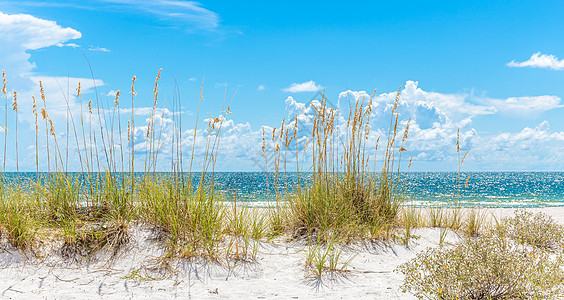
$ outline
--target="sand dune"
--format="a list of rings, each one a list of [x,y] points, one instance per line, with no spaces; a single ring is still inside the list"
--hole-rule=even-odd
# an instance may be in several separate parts
[[[276,298],[290,299],[333,298],[414,299],[414,297],[401,291],[402,275],[393,271],[396,267],[414,257],[418,252],[430,247],[438,247],[440,228],[414,229],[414,237],[407,246],[395,243],[370,242],[352,245],[344,251],[343,257],[352,259],[345,273],[328,273],[317,279],[305,268],[306,245],[302,242],[279,240],[260,243],[256,262],[210,263],[202,259],[180,261],[171,266],[174,271],[163,274],[152,270],[164,249],[155,239],[151,228],[141,225],[132,226],[133,243],[115,261],[109,261],[103,254],[90,263],[70,263],[52,250],[50,255],[40,258],[30,258],[24,256],[4,242],[0,254],[0,297],[7,299],[26,299],[35,298],[58,299],[89,299],[93,298],[112,299],[194,299],[209,298],[213,299]],[[531,211],[542,211],[552,216],[560,223],[564,223],[564,208],[538,208]],[[511,216],[513,209],[487,209],[497,216]],[[450,231],[445,243],[456,243],[461,237]]]

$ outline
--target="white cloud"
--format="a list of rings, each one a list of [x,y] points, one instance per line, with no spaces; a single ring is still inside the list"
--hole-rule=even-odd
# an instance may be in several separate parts
[[[65,43],[67,44],[61,43],[57,43],[56,46],[59,47],[67,47],[76,48],[80,48],[81,46],[75,43]]]
[[[111,97],[115,97],[117,93],[117,91],[113,90],[111,90],[105,95]]]
[[[424,127],[431,127],[436,121],[445,122],[452,120],[457,121],[470,117],[495,114],[497,110],[492,104],[478,104],[479,101],[469,94],[446,94],[435,92],[428,92],[418,87],[418,81],[407,81],[404,87],[400,92],[399,104],[403,115],[408,116],[413,116],[420,122],[428,125]],[[373,100],[373,114],[380,116],[388,114],[393,107],[397,92],[389,92],[376,95]],[[361,97],[367,102],[370,97],[365,91],[353,93],[352,90],[339,94],[339,102],[347,101]]]
[[[189,78],[188,80],[192,82],[197,80],[197,78],[193,77]]]
[[[262,91],[266,89],[267,88],[263,85],[260,85],[257,87],[257,91]]]
[[[61,45],[70,40],[81,38],[81,33],[74,29],[62,27],[53,21],[40,19],[30,15],[22,14],[17,14],[11,15],[0,12],[0,41],[2,41],[2,46],[0,46],[0,68],[6,70],[9,88],[22,91],[33,88],[33,82],[27,77],[34,69],[36,65],[29,61],[30,55],[26,50],[34,50],[52,46]]]
[[[193,1],[171,0],[101,0],[102,2],[111,3],[117,6],[124,6],[130,9],[143,11],[159,18],[179,22],[183,24],[196,27],[200,29],[209,30],[213,30],[218,27],[220,20],[219,16],[214,12],[204,8],[200,3]]]
[[[556,70],[560,70],[564,69],[564,59],[560,60],[554,55],[542,54],[538,52],[532,55],[527,61],[520,62],[512,61],[507,64],[507,66],[512,67],[523,67],[542,68],[546,68]]]
[[[55,22],[41,19],[25,14],[17,14],[11,15],[0,12],[0,36],[4,46],[8,45],[13,47],[17,47],[21,50],[34,50],[51,46],[73,39],[77,39],[81,37],[81,33],[74,29],[70,28],[63,28]]]
[[[544,95],[542,96],[526,97],[528,96],[520,97],[512,97],[505,99],[491,99],[488,101],[502,112],[509,114],[523,116],[532,116],[556,108],[564,107],[560,103],[561,99],[556,96]]]
[[[109,49],[97,46],[95,47],[89,47],[88,51],[101,52],[112,52]]]
[[[320,85],[316,84],[314,81],[310,80],[302,83],[293,83],[288,87],[282,90],[284,91],[293,93],[304,92],[315,92],[320,90],[324,88]]]

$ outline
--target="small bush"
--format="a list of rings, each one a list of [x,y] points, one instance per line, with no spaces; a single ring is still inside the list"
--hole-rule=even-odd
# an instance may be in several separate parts
[[[505,236],[512,239],[521,244],[526,244],[535,247],[550,251],[562,251],[564,242],[564,226],[558,224],[549,216],[543,213],[538,213],[534,214],[523,210],[517,210],[514,218],[504,218],[492,231],[492,233],[501,236]]]
[[[465,240],[455,248],[430,249],[418,254],[416,258],[400,266],[397,270],[405,275],[405,280],[402,287],[404,292],[409,291],[419,298],[437,299],[551,299],[564,294],[563,283],[564,277],[562,257],[553,255],[535,248],[524,247],[502,237],[490,236],[492,237],[470,238]]]

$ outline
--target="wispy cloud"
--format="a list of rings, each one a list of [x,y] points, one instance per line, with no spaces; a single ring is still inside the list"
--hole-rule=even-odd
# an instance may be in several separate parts
[[[88,50],[96,52],[107,52],[105,53],[112,52],[109,49],[101,47],[96,46],[96,47],[91,46]]]
[[[257,91],[262,91],[266,89],[267,88],[263,85],[260,85],[257,87]]]
[[[200,29],[209,30],[215,30],[219,25],[220,20],[218,14],[203,7],[200,3],[193,1],[171,0],[100,0],[100,1],[113,4],[117,6],[127,6],[129,9],[140,10],[153,15],[161,19],[165,19],[179,22],[196,27]]]
[[[552,109],[563,107],[560,103],[561,101],[560,97],[549,95],[544,95],[540,96],[533,96],[511,97],[504,99],[490,99],[489,102],[497,108],[501,112],[513,115],[526,116],[532,117],[533,116]]]
[[[65,47],[78,48],[82,47],[80,45],[73,43],[58,43],[54,46],[61,47]]]
[[[507,64],[507,66],[512,67],[525,67],[540,68],[544,68],[556,70],[564,70],[564,59],[559,59],[555,55],[543,54],[537,52],[532,55],[527,61],[520,62],[512,61]]]
[[[203,7],[201,3],[193,1],[175,0],[97,0],[85,1],[79,4],[72,0],[62,0],[58,1],[0,1],[1,5],[15,8],[23,6],[32,7],[69,7],[88,10],[117,11],[142,11],[161,20],[165,20],[172,21],[187,30],[198,29],[212,31],[216,30],[219,26],[220,20],[218,14]],[[103,3],[108,5],[99,5]]]
[[[300,83],[293,83],[288,87],[284,89],[282,91],[294,93],[303,92],[315,92],[320,90],[324,87],[320,85],[315,83],[315,82],[311,80],[306,82]]]

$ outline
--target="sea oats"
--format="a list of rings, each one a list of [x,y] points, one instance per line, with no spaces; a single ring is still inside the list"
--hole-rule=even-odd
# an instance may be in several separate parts
[[[402,140],[402,144],[408,137],[408,133],[410,125],[411,118],[409,118],[406,126]]]
[[[48,119],[50,126],[50,132],[53,137],[57,137],[55,135],[55,128],[53,122],[51,118]]]
[[[133,96],[137,95],[137,92],[135,90],[135,81],[137,80],[135,74],[132,78],[131,93]]]
[[[2,71],[3,75],[3,85],[2,92],[6,97],[7,93],[7,83],[6,74],[4,70]]]
[[[81,98],[81,83],[79,80],[77,90],[77,98]]]
[[[36,133],[38,130],[38,114],[36,100],[34,96],[32,96],[32,106],[33,110],[32,111],[35,119]]]
[[[42,82],[43,81],[39,81],[40,86],[40,90],[41,98],[45,106],[46,100],[44,89]]]
[[[18,111],[17,93],[15,90],[13,93],[13,97],[12,110],[16,112]]]
[[[119,103],[120,92],[119,89],[116,93],[116,94],[114,102],[114,106],[117,107],[118,107]]]

